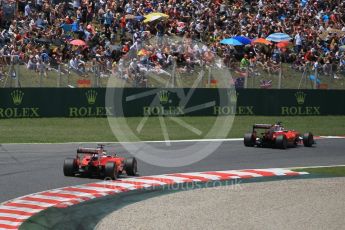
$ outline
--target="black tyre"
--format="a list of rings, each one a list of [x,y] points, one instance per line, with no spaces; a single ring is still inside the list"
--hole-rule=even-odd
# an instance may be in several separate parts
[[[135,176],[137,173],[137,162],[136,158],[128,158],[126,159],[125,160],[125,170],[127,175],[131,176]]]
[[[72,158],[68,158],[64,160],[63,171],[65,176],[74,176],[74,175],[77,170],[77,164],[76,159]]]
[[[312,146],[314,143],[313,134],[309,132],[310,133],[305,133],[303,136],[303,143],[305,147],[312,147]]]
[[[105,166],[104,176],[107,178],[112,178],[110,179],[116,180],[118,176],[117,167],[116,163],[114,162],[107,162]]]
[[[255,140],[253,135],[251,134],[253,133],[248,133],[244,135],[244,145],[247,147],[253,147],[255,144]]]
[[[285,135],[281,135],[277,137],[276,136],[275,145],[276,147],[282,149],[286,149],[288,144],[288,143],[287,139]]]

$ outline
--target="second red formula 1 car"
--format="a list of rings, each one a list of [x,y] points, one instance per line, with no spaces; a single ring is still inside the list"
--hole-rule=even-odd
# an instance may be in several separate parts
[[[125,172],[127,175],[134,176],[137,174],[137,162],[135,158],[128,158],[120,157],[115,154],[109,155],[104,149],[104,145],[100,145],[96,148],[83,148],[79,147],[75,158],[69,158],[65,159],[63,167],[63,171],[65,176],[74,176],[78,174],[81,175],[90,176],[94,175],[105,178],[117,179],[119,175]]]
[[[252,132],[245,134],[244,139],[244,145],[248,147],[258,146],[259,147],[270,147],[284,149],[288,147],[294,147],[302,143],[305,147],[310,147],[315,144],[313,134],[309,132],[302,135],[298,132],[294,130],[285,130],[280,121],[276,124],[257,124],[253,125]],[[260,129],[263,132],[259,132]]]

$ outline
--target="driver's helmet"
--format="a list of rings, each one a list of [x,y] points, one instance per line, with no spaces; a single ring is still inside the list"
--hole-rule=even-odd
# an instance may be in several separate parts
[[[274,125],[273,128],[273,130],[277,132],[278,131],[283,131],[283,127],[279,125]]]

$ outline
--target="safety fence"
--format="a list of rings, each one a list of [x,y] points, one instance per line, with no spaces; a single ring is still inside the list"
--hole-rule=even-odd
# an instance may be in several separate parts
[[[131,76],[128,69],[122,67],[116,63],[112,63],[108,61],[100,62],[88,62],[80,64],[78,67],[73,67],[68,63],[46,63],[42,62],[33,64],[20,62],[17,58],[9,57],[0,57],[0,87],[5,88],[46,87],[63,87],[76,88],[107,87],[109,79],[115,82],[118,87],[135,87],[150,88],[170,87],[179,88],[192,87],[205,88],[222,88],[231,86],[238,88],[279,89],[345,89],[345,65],[323,65],[315,66],[310,63],[302,65],[268,62],[264,63],[260,62],[244,67],[237,62],[229,63],[225,66],[201,66],[197,65],[191,70],[174,64],[167,69],[150,69],[144,68]],[[221,68],[225,68],[229,75],[220,74],[219,71],[225,71]],[[221,82],[226,82],[226,85]]]
[[[147,116],[212,116],[235,115],[261,115],[284,116],[327,115],[345,115],[345,90],[282,90],[247,89],[231,90],[227,89],[183,88],[153,88],[149,89],[141,88],[96,88],[82,89],[60,88],[31,88],[11,89],[0,89],[0,118],[71,117],[77,117],[136,116],[140,117]]]
[[[270,62],[261,62],[257,61],[245,67],[241,66],[238,62],[228,64],[231,75],[237,88],[250,88],[273,89],[345,89],[345,63],[332,64],[326,63],[322,65],[321,64],[305,63],[283,63],[268,61]]]

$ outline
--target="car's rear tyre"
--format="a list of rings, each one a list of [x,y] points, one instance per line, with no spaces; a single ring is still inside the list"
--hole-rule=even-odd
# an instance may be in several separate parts
[[[106,178],[110,178],[114,180],[116,180],[118,176],[117,167],[116,163],[114,162],[107,162],[105,166],[104,175]]]
[[[310,133],[305,133],[303,136],[303,143],[305,147],[312,147],[312,146],[314,143],[313,134],[309,132]]]
[[[74,176],[74,175],[77,170],[77,163],[76,159],[72,158],[67,158],[64,160],[63,171],[64,175],[67,176]]]
[[[277,136],[275,142],[275,146],[278,148],[282,149],[286,149],[288,144],[288,143],[287,139],[285,135],[279,135],[281,136]]]
[[[137,173],[137,162],[136,158],[132,157],[134,158],[129,158],[125,159],[125,170],[127,175],[131,176],[135,176]]]
[[[255,144],[255,139],[252,133],[248,133],[244,135],[244,145],[247,147],[253,147]]]

